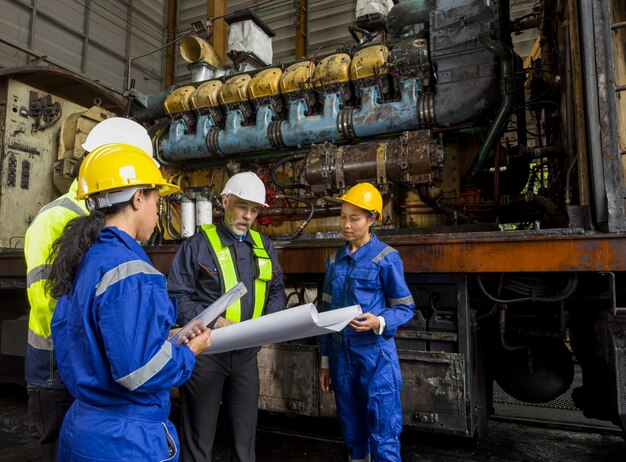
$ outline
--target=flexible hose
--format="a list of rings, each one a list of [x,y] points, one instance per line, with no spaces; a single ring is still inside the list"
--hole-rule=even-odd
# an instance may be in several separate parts
[[[293,240],[298,238],[302,233],[313,217],[314,213],[314,204],[312,201],[306,200],[295,196],[285,195],[281,197],[286,199],[290,199],[307,204],[310,208],[308,216],[305,220],[298,228],[293,234],[285,238],[276,238],[276,240]]]
[[[278,188],[283,189],[291,189],[306,188],[307,185],[303,184],[285,184],[278,181],[276,174],[278,168],[288,162],[304,159],[307,154],[305,153],[298,153],[291,156],[283,158],[276,162],[273,166],[270,172],[272,181]]]
[[[169,198],[165,200],[167,204],[166,207],[166,229],[168,233],[173,239],[178,240],[182,239],[182,237],[179,233],[174,233],[171,227],[171,201]]]

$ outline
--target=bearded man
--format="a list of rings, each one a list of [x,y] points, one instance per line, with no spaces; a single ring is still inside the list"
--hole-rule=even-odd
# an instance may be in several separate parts
[[[233,175],[227,182],[221,194],[225,218],[217,225],[203,225],[200,231],[182,244],[174,259],[168,278],[168,290],[178,301],[178,324],[184,325],[239,282],[243,282],[248,292],[210,326],[215,329],[282,310],[286,302],[282,272],[271,240],[250,228],[262,207],[267,207],[265,185],[252,171]],[[192,377],[180,389],[182,417],[180,441],[183,461],[211,461],[218,416],[222,397],[230,418],[231,427],[230,461],[254,462],[259,392],[259,379],[257,356],[260,346],[223,353],[198,356]]]

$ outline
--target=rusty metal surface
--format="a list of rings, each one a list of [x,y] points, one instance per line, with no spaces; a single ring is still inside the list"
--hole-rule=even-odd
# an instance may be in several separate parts
[[[541,231],[487,232],[384,236],[380,239],[398,250],[402,256],[406,273],[458,273],[491,272],[626,271],[626,234],[585,234],[570,230],[547,230]],[[312,239],[289,242],[275,242],[280,262],[285,273],[325,273],[325,260],[343,243],[335,239]],[[146,248],[156,268],[167,275],[177,245]]]
[[[420,131],[405,132],[399,137],[386,141],[375,141],[343,146],[338,146],[330,142],[312,145],[305,162],[304,179],[315,193],[326,193],[339,190],[348,185],[354,185],[365,178],[374,179],[380,184],[386,183],[388,179],[392,181],[416,184],[430,184],[433,179],[433,170],[438,167],[438,141],[432,138],[431,130],[418,130]]]
[[[395,248],[402,254],[406,273],[532,272],[577,271],[626,271],[626,234],[573,234],[565,230],[550,232],[490,232],[459,234],[384,236],[382,240]],[[343,243],[339,240],[318,239],[289,242],[275,242],[281,265],[286,273],[325,273],[325,259]],[[22,251],[16,250],[0,250],[0,277],[25,277],[26,269]],[[172,258],[178,249],[177,245],[145,247],[156,269],[165,274],[169,272]]]
[[[576,234],[569,230],[554,230],[542,232],[495,232],[459,234],[385,236],[381,239],[401,253],[406,273],[452,273],[497,272],[616,271],[626,271],[626,234]],[[308,242],[277,243],[278,254],[285,273],[324,273],[325,259],[341,245],[341,241],[318,241]]]
[[[97,83],[82,76],[63,69],[44,66],[24,66],[20,67],[0,69],[0,77],[10,77],[42,90],[73,102],[82,106],[89,107],[93,106],[96,98],[101,101],[100,106],[117,113],[122,113],[124,102],[122,97],[113,91]]]
[[[284,344],[263,346],[258,356],[260,385],[259,408],[266,411],[294,413],[301,415],[318,416],[318,370],[310,365],[316,365],[318,354],[316,346]]]
[[[595,63],[596,69],[598,93],[598,108],[600,120],[600,125],[602,164],[604,177],[608,210],[608,229],[613,232],[620,231],[626,231],[626,214],[624,200],[624,179],[622,173],[618,142],[619,136],[617,112],[615,94],[615,73],[614,56],[612,48],[612,38],[610,28],[610,17],[608,1],[593,2],[593,21],[596,55]]]
[[[464,355],[455,353],[447,353],[421,352],[400,350],[398,353],[400,358],[403,381],[402,398],[403,424],[408,427],[412,427],[430,431],[442,431],[466,436],[470,431],[467,413],[467,399],[465,383],[465,360]]]
[[[399,330],[394,338],[399,339],[422,340],[432,341],[447,342],[458,342],[458,334],[451,332],[437,332],[419,331],[415,331]]]

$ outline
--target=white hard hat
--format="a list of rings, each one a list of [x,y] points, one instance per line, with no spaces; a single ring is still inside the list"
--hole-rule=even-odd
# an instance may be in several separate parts
[[[265,203],[266,193],[265,186],[258,176],[252,172],[243,172],[234,175],[227,181],[221,194],[222,196],[231,194],[245,200],[259,204],[265,207],[269,206]]]
[[[118,117],[115,117],[106,119],[99,123],[91,130],[82,146],[85,151],[90,152],[100,146],[107,144],[127,144],[132,145],[146,152],[152,157],[154,156],[151,138],[145,128],[138,123],[129,119]]]

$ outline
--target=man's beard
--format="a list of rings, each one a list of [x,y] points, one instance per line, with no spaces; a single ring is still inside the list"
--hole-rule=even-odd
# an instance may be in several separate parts
[[[226,225],[233,234],[237,236],[241,236],[245,235],[251,224],[249,221],[245,220],[233,220],[229,219],[227,220],[226,221]],[[236,227],[240,224],[246,225],[246,230],[241,230]]]

